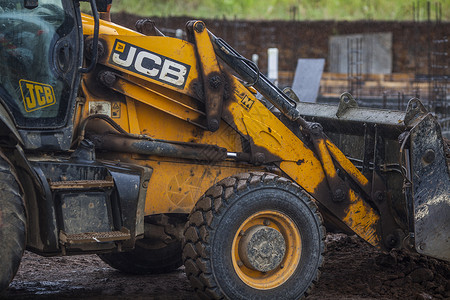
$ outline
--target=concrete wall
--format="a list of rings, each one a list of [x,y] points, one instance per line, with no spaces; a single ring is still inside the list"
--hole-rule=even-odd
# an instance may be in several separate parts
[[[407,72],[415,72],[423,74],[428,74],[428,54],[432,39],[439,39],[450,33],[450,22],[438,24],[423,22],[419,23],[407,22],[358,21],[354,22],[340,21],[259,21],[221,20],[204,20],[208,28],[217,36],[221,37],[248,59],[255,53],[259,55],[259,65],[262,72],[267,72],[267,48],[276,47],[280,49],[279,70],[294,72],[298,58],[325,58],[329,58],[329,39],[334,36],[343,35],[378,33],[392,33],[392,72],[398,73]],[[192,18],[187,17],[155,18],[149,17],[156,22],[157,27],[173,36],[175,31],[178,27],[184,29],[186,22]],[[133,29],[138,16],[121,13],[112,15],[113,21]],[[330,72],[330,66],[327,59],[325,67],[326,72]]]
[[[388,74],[392,73],[392,32],[387,33],[379,33],[357,34],[331,36],[329,39],[328,66],[329,72],[338,73],[350,73],[373,74]]]

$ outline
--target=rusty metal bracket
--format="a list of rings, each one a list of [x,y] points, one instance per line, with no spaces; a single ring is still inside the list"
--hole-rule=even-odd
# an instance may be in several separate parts
[[[94,243],[99,243],[118,242],[130,239],[131,237],[130,230],[124,227],[122,227],[120,231],[97,232],[93,232],[79,233],[69,234],[61,230],[59,236],[60,244],[66,248],[74,245],[78,245],[81,249],[83,245]]]
[[[107,177],[106,180],[83,180],[61,181],[49,181],[49,185],[52,191],[53,190],[86,190],[94,188],[106,189],[107,188],[114,188],[114,182],[112,177]]]
[[[195,49],[199,63],[203,84],[205,99],[205,107],[207,123],[207,129],[213,132],[218,130],[222,114],[225,80],[221,72],[208,31],[205,25],[202,21],[192,21],[187,23],[187,28],[196,45]]]
[[[409,100],[407,107],[406,113],[404,119],[404,124],[408,126],[413,126],[413,123],[421,117],[422,117],[428,113],[428,112],[420,100],[416,98],[413,98]]]
[[[297,103],[301,102],[300,101],[300,100],[294,91],[291,87],[285,87],[282,91],[291,99]]]
[[[347,92],[341,93],[339,105],[335,116],[339,118],[344,115],[346,111],[350,108],[354,108],[359,106],[353,96],[349,93]]]
[[[138,32],[145,35],[150,35],[165,36],[156,26],[154,21],[150,19],[146,18],[142,19],[140,19],[136,22],[135,27]]]

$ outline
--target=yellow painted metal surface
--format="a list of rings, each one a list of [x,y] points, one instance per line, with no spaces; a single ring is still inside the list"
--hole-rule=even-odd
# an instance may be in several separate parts
[[[203,71],[203,74],[206,75],[215,72],[220,72],[220,70],[216,56],[208,33],[205,26],[203,32],[198,32],[194,29],[194,35],[196,42],[196,48],[199,55],[199,59],[201,62],[200,67]],[[205,24],[201,21],[197,21],[194,25],[195,29],[197,25],[201,27]]]
[[[330,153],[333,157],[349,175],[357,181],[361,186],[368,187],[369,182],[367,178],[352,164],[350,160],[349,161],[338,147],[333,143],[328,139],[327,139],[326,143],[328,150],[329,148]]]
[[[280,158],[280,168],[295,181],[313,196],[321,194],[320,188],[326,180],[325,171],[337,177],[336,170],[327,145],[323,139],[318,146],[326,163],[322,164],[320,161],[308,147],[258,101],[252,96],[251,92],[236,83],[236,89],[234,95],[234,101],[230,103],[228,109],[232,113],[235,124],[239,131],[249,135],[257,146],[263,147]],[[348,189],[350,202],[344,214],[343,222],[356,233],[374,246],[380,246],[379,233],[377,229],[380,215],[352,190]],[[363,183],[367,183],[366,179],[343,154],[330,146],[342,167],[357,178]],[[339,215],[341,211],[333,211]]]
[[[228,77],[230,94],[224,105],[224,119],[215,133],[204,130],[205,114],[201,88],[201,74],[194,44],[174,38],[146,36],[102,20],[100,30],[100,39],[105,47],[105,54],[98,62],[120,73],[116,83],[111,87],[119,96],[107,100],[89,89],[86,83],[82,86],[86,100],[81,119],[88,117],[92,112],[95,102],[111,101],[110,115],[113,120],[128,132],[170,141],[187,142],[216,145],[225,148],[230,152],[242,152],[247,151],[243,138],[253,143],[252,150],[254,154],[260,150],[271,156],[273,162],[279,166],[283,172],[312,195],[327,194],[319,189],[327,186],[324,168],[333,174],[333,161],[329,160],[323,165],[311,149],[306,145],[256,98],[253,93],[232,76]],[[257,166],[229,161],[218,163],[206,163],[137,155],[107,153],[102,155],[106,159],[117,159],[153,168],[154,172],[149,183],[145,209],[146,215],[161,213],[188,213],[199,198],[210,186],[222,179],[238,173],[263,169]],[[349,193],[350,204],[342,220],[359,235],[373,245],[379,244],[376,228],[379,221],[379,215],[351,189]],[[367,185],[368,181],[332,143],[321,145],[324,154],[330,155],[353,177],[362,185]],[[93,25],[92,18],[83,15],[84,34],[92,34]],[[206,72],[218,71],[214,61],[207,57]],[[209,40],[200,40],[212,47]],[[92,80],[86,75],[83,80]]]
[[[115,86],[112,89],[132,99],[165,112],[177,118],[184,120],[189,120],[194,123],[204,127],[199,119],[205,115],[203,111],[199,110],[197,107],[196,101],[186,95],[180,94],[170,90],[159,87],[157,85],[145,83],[140,84],[136,78],[128,80],[124,79],[119,79]]]
[[[135,100],[127,97],[126,105],[127,109],[128,119],[129,123],[130,133],[136,134],[140,134],[140,128],[135,104]]]
[[[379,246],[381,242],[379,239],[379,234],[375,225],[379,222],[379,215],[357,194],[353,190],[349,190],[350,205],[346,211],[346,214],[343,220],[353,231],[369,243],[375,246]]]
[[[254,167],[244,168],[240,168],[233,164],[209,165],[193,164],[165,161],[145,161],[146,165],[152,167],[154,171],[150,182],[149,189],[146,200],[145,211],[146,215],[162,213],[189,213],[197,201],[212,185],[225,178],[239,173],[251,171]]]
[[[233,96],[233,101],[229,101],[228,110],[232,115],[236,126],[239,131],[252,138],[255,145],[266,149],[275,156],[279,157],[279,161],[281,169],[306,190],[312,194],[314,194],[320,183],[324,180],[325,176],[320,162],[311,150],[260,102],[254,96],[251,92],[240,84],[237,79],[233,78],[235,90]]]
[[[329,152],[326,144],[324,140],[322,139],[321,139],[317,141],[318,154],[322,163],[322,167],[323,167],[325,172],[328,176],[332,178],[336,176],[337,175],[335,166],[334,165],[333,161]]]
[[[111,115],[111,118],[123,129],[128,132],[130,132],[130,125],[129,121],[127,105],[119,101],[113,101],[97,96],[91,92],[84,81],[82,81],[82,89],[85,100],[83,107],[82,105],[83,111],[81,115],[81,120],[85,119],[89,116],[94,114],[98,114],[99,112],[95,110],[96,106],[95,103],[101,103],[104,101],[110,102],[110,106],[111,108],[107,114],[107,115]],[[81,121],[80,121],[74,125],[77,126],[81,124]],[[115,112],[115,116],[113,116],[113,112]]]
[[[100,20],[100,25],[99,30],[102,34],[115,35],[140,36],[144,36],[137,32],[116,24],[104,20]],[[93,35],[94,31],[94,22],[92,16],[82,13],[81,15],[83,31],[83,35]]]

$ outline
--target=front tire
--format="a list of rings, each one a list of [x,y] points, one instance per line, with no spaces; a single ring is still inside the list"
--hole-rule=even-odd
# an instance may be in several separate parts
[[[19,267],[22,258],[26,243],[26,221],[24,204],[19,183],[15,176],[15,172],[9,163],[0,155],[0,292],[6,289],[14,277]]]
[[[312,198],[296,184],[287,179],[268,173],[246,173],[227,178],[212,186],[198,202],[189,216],[185,229],[184,236],[183,258],[187,275],[193,287],[200,297],[206,299],[298,299],[304,297],[310,290],[319,277],[319,268],[323,261],[325,229],[322,225],[322,219]]]

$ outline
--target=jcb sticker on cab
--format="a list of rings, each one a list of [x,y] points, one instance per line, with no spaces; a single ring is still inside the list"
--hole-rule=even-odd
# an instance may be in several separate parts
[[[24,105],[26,112],[31,112],[43,108],[50,106],[56,103],[56,99],[54,93],[53,87],[50,85],[34,82],[23,79],[19,81]]]
[[[150,78],[183,89],[190,70],[190,66],[181,62],[169,58],[164,56],[125,42],[124,41],[116,40],[110,58],[110,63],[133,72]]]

